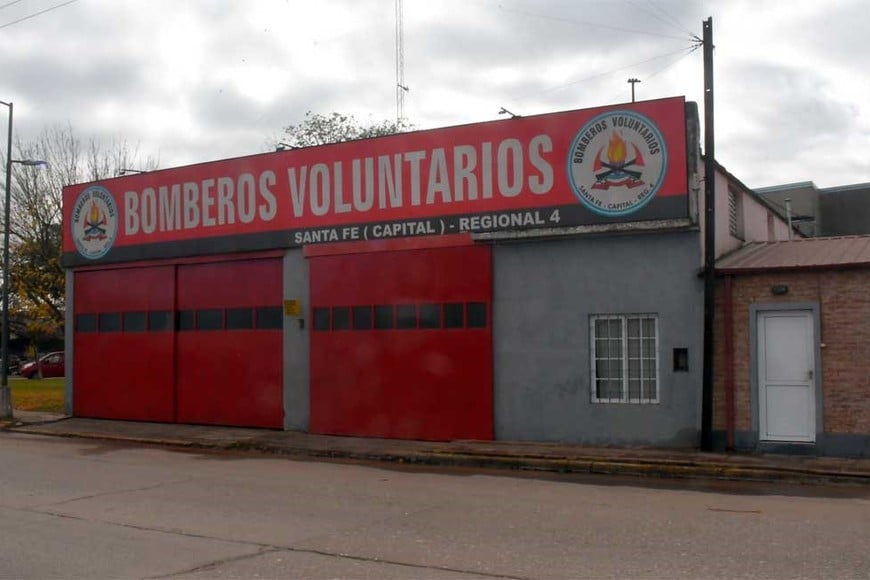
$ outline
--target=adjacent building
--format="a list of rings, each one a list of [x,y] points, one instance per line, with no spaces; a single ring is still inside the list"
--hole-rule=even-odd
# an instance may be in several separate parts
[[[716,345],[715,428],[721,448],[870,457],[870,373],[867,365],[870,355],[870,235],[750,243],[720,260],[716,267],[720,278],[716,316]]]
[[[764,200],[777,209],[781,216],[788,219],[788,212],[794,225],[803,235],[810,237],[858,235],[870,233],[870,183],[864,183],[823,188],[819,188],[812,182],[801,182],[757,189],[756,193]]]

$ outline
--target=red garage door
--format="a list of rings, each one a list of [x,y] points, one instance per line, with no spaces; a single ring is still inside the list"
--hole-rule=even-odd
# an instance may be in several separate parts
[[[283,427],[282,300],[282,264],[280,258],[75,272],[74,396],[75,416],[166,422],[199,423],[279,428]]]
[[[174,267],[167,266],[142,268],[76,272],[74,282],[75,335],[74,342],[74,382],[75,388],[73,408],[75,416],[168,422],[173,420],[173,352],[175,341],[173,329],[174,289]]]
[[[282,265],[280,259],[270,259],[178,266],[178,332],[177,417],[180,422],[281,428],[283,424],[283,378],[282,335]]]
[[[310,260],[312,316],[311,353],[311,431],[322,433],[432,440],[493,438],[491,301],[492,287],[490,247],[458,247],[315,257]]]

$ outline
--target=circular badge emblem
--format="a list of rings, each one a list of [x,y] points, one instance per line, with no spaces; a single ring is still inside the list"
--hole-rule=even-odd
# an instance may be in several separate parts
[[[105,188],[101,186],[91,186],[84,190],[77,198],[72,211],[71,233],[78,251],[83,257],[90,259],[98,259],[102,257],[110,250],[117,235],[118,217],[117,207],[111,193]]]
[[[585,124],[576,135],[572,143],[567,164],[569,181],[575,194],[583,205],[595,213],[606,216],[623,216],[636,211],[653,199],[663,182],[667,167],[667,153],[664,140],[657,126],[647,117],[632,111],[611,111],[597,116]]]

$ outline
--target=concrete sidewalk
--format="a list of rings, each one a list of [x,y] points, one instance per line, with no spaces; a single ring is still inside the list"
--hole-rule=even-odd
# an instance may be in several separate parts
[[[440,466],[456,466],[545,471],[568,473],[647,475],[666,477],[870,485],[870,459],[863,459],[735,453],[703,453],[691,450],[671,450],[647,448],[611,448],[589,447],[572,444],[496,441],[468,441],[434,442],[315,435],[293,431],[277,431],[261,429],[71,418],[58,415],[15,411],[13,420],[4,429],[20,433],[83,438],[190,448],[242,451],[248,450],[295,457],[333,458]]]

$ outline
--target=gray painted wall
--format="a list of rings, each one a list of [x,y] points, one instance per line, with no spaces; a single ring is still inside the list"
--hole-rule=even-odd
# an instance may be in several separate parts
[[[703,284],[698,275],[700,260],[699,233],[690,231],[497,245],[494,249],[494,294],[493,299],[495,436],[503,440],[565,441],[601,445],[647,445],[696,447],[700,424],[701,375],[703,327]],[[659,404],[608,404],[591,402],[589,320],[593,314],[657,313],[659,325]],[[672,372],[672,349],[685,346],[689,352],[689,372]]]
[[[819,235],[824,236],[859,235],[870,233],[870,186],[865,183],[863,187],[857,186],[853,188],[831,188],[823,190],[819,197],[820,215]]]
[[[308,264],[300,248],[286,251],[283,261],[283,295],[285,300],[300,300],[302,305],[302,314],[299,318],[285,315],[283,335],[284,345],[283,353],[284,377],[284,429],[307,431],[309,427],[309,325],[308,314],[310,310]]]
[[[786,198],[791,199],[791,210],[794,221],[793,225],[804,235],[810,237],[819,235],[820,208],[819,191],[811,181],[793,184],[756,189],[756,192],[767,201],[772,203],[782,217],[786,219]]]

